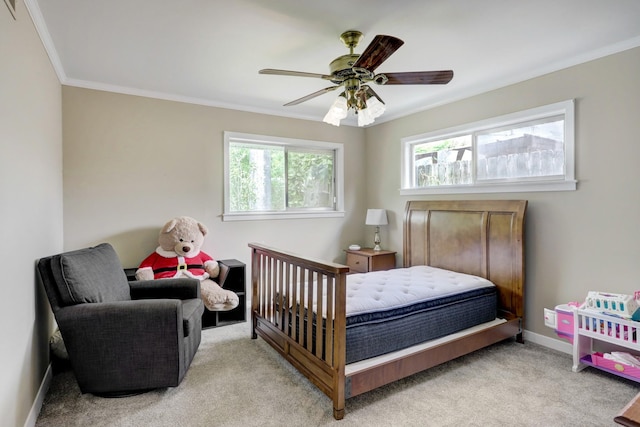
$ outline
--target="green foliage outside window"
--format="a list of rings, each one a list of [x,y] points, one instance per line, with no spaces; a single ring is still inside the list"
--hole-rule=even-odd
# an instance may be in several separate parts
[[[333,152],[301,152],[289,151],[287,158],[288,193],[289,199],[288,207],[293,208],[331,208],[333,204]]]
[[[283,211],[293,209],[332,209],[334,198],[334,150],[304,150],[274,145],[232,143],[229,147],[229,171],[230,211],[235,212],[256,212]]]

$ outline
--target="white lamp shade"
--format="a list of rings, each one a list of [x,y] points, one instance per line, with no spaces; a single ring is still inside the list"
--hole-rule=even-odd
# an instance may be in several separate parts
[[[371,98],[367,100],[367,109],[370,110],[370,115],[371,113],[372,120],[382,115],[385,111],[385,105],[378,100],[377,98],[373,97],[371,97]]]
[[[370,124],[374,122],[374,117],[371,116],[369,108],[365,108],[359,111],[358,112],[358,126],[362,127]]]
[[[339,95],[325,116],[323,120],[326,123],[331,124],[335,126],[339,126],[342,119],[346,118],[348,114],[348,110],[347,101],[343,95]]]
[[[366,219],[366,225],[374,225],[378,226],[383,225],[387,225],[388,223],[387,217],[386,210],[382,209],[368,209]]]
[[[373,123],[375,119],[384,113],[385,109],[385,105],[378,100],[378,99],[374,97],[370,97],[366,102],[366,107],[358,111],[358,126],[365,126]]]

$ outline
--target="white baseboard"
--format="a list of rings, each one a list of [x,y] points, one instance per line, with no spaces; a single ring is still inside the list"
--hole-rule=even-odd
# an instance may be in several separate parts
[[[26,427],[34,427],[35,425],[44,401],[46,395],[48,391],[51,384],[52,378],[52,366],[53,365],[49,364],[44,376],[37,394],[35,398],[32,406],[24,425]]]
[[[569,342],[558,339],[550,338],[546,336],[531,332],[531,331],[524,330],[524,338],[525,342],[528,341],[565,353],[572,355],[573,353],[573,346]]]

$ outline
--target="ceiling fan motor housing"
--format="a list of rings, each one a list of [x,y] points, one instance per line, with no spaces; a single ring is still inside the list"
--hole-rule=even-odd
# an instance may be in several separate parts
[[[333,60],[330,64],[330,74],[335,77],[339,78],[338,83],[342,82],[343,80],[352,76],[355,74],[352,69],[353,65],[359,57],[359,54],[346,54],[348,55],[343,55]]]
[[[356,30],[349,30],[342,33],[340,37],[341,40],[346,47],[350,49],[350,53],[339,57],[333,60],[330,64],[330,75],[337,77],[334,83],[339,84],[348,79],[355,77],[356,73],[351,69],[360,56],[360,54],[354,54],[354,49],[363,38],[363,33]]]

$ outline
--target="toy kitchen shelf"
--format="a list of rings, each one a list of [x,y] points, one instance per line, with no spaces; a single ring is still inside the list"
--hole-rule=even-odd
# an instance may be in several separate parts
[[[602,353],[594,351],[594,345],[605,348],[609,351],[623,351],[636,355],[640,354],[640,345],[638,341],[640,329],[640,322],[624,319],[620,317],[604,314],[595,310],[582,307],[570,307],[563,305],[556,308],[559,320],[568,308],[573,314],[573,325],[567,325],[568,329],[573,326],[573,334],[563,334],[559,329],[564,328],[561,324],[556,329],[559,335],[569,339],[573,346],[573,363],[572,370],[576,373],[589,366],[635,381],[640,383],[640,369],[603,358]]]
[[[640,322],[634,321],[596,312],[588,309],[576,308],[574,316],[573,372],[578,372],[588,365],[640,383],[640,369],[614,362],[603,358],[601,353],[594,352],[594,341],[611,344],[618,347],[617,351],[632,350],[628,353],[636,355],[640,353],[640,344],[638,340],[639,336]]]

